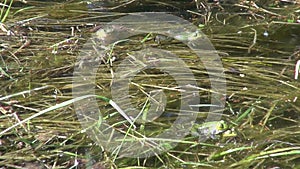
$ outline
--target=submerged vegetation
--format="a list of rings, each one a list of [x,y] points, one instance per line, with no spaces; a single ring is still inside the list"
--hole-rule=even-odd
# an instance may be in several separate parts
[[[300,59],[300,3],[294,0],[248,1],[241,0],[217,1],[138,1],[134,0],[106,1],[68,1],[4,0],[0,5],[0,79],[1,83],[0,102],[0,168],[161,168],[266,168],[270,169],[285,168],[300,168],[300,135],[299,131],[300,121],[299,79],[295,79],[296,62]],[[136,12],[167,12],[189,21],[205,34],[212,43],[221,59],[226,77],[226,90],[226,95],[219,99],[226,103],[224,108],[211,112],[210,108],[214,106],[210,102],[216,89],[210,88],[210,81],[204,64],[185,44],[181,43],[182,37],[175,39],[164,37],[151,32],[120,40],[107,49],[105,57],[79,57],[83,48],[92,43],[87,40],[96,33],[99,39],[105,37],[101,29],[103,25],[127,14]],[[149,47],[170,51],[183,60],[193,75],[197,88],[192,88],[198,92],[201,102],[197,110],[184,110],[196,116],[195,132],[204,133],[205,139],[201,139],[197,133],[188,134],[182,139],[160,139],[155,137],[171,127],[176,118],[182,115],[180,104],[183,88],[178,87],[176,79],[159,69],[147,69],[138,71],[129,84],[129,91],[123,99],[115,99],[112,89],[113,80],[119,67],[126,65],[125,58],[136,60],[136,51]],[[97,136],[93,136],[89,133],[90,129],[104,135],[111,130],[122,134],[122,138],[114,140],[120,147],[109,150],[103,145],[96,143]],[[129,158],[130,152],[135,153],[135,146],[124,147],[133,141],[140,140],[146,146],[160,150],[169,150],[160,154],[154,152],[154,156],[141,158]],[[95,62],[100,63],[97,72],[88,74],[84,79],[91,80],[92,76],[96,77],[94,83],[88,84],[83,80],[74,85],[74,73],[76,69],[84,70],[89,67],[93,67]],[[75,93],[84,96],[74,98],[74,88],[90,89],[85,86],[92,88],[97,99],[90,100],[76,108],[72,104],[91,97],[91,93]],[[83,125],[87,117],[77,111],[89,111],[94,100],[100,110],[90,114],[95,114],[95,118]],[[211,123],[204,122],[209,114],[217,115],[223,112],[221,120]],[[194,80],[182,73],[178,74],[185,81]],[[149,54],[152,65],[159,64],[153,56]],[[165,57],[165,62],[176,65],[172,58]],[[188,101],[194,99],[191,93],[185,93]],[[160,110],[162,114],[150,114],[153,109]],[[91,47],[92,51],[98,54],[98,50]],[[123,149],[127,150],[125,155],[121,153]],[[130,110],[131,105],[138,111]],[[104,121],[110,125],[104,126]],[[136,118],[130,117],[137,114]],[[156,141],[161,142],[159,146]]]

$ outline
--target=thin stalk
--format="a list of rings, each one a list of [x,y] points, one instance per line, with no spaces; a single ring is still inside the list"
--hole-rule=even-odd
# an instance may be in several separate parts
[[[4,23],[10,11],[13,1],[14,0],[11,0],[9,5],[5,12],[4,16],[2,17],[4,10],[5,7],[2,8],[1,11],[0,17],[1,21],[1,23]],[[5,0],[4,3],[5,5],[7,1],[7,0]]]

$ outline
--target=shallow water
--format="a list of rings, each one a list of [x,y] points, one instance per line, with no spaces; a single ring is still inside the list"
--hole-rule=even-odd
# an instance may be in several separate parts
[[[26,125],[0,137],[1,144],[0,151],[0,166],[19,165],[30,164],[38,158],[39,164],[51,166],[57,161],[59,166],[71,168],[75,157],[78,152],[79,166],[104,165],[123,167],[138,166],[178,168],[184,166],[189,167],[206,164],[212,168],[236,165],[243,168],[269,168],[273,167],[292,168],[297,167],[299,140],[299,116],[300,106],[298,97],[299,93],[299,83],[293,79],[295,62],[299,60],[300,36],[299,25],[296,21],[299,16],[299,7],[288,3],[284,9],[279,3],[280,11],[265,7],[280,14],[284,17],[273,16],[255,10],[248,13],[246,7],[232,6],[237,2],[221,3],[224,10],[212,3],[212,16],[208,19],[204,8],[197,10],[195,3],[183,1],[97,1],[93,2],[81,1],[29,1],[25,3],[15,1],[11,13],[4,25],[15,34],[8,36],[0,31],[1,41],[0,55],[2,59],[1,68],[14,79],[13,80],[1,73],[1,97],[47,85],[49,88],[12,97],[7,100],[0,100],[1,115],[0,120],[2,130],[23,119],[39,111],[72,98],[72,88],[74,67],[81,65],[80,61],[106,62],[108,58],[100,61],[95,57],[78,59],[79,53],[92,35],[101,29],[102,25],[133,12],[167,12],[180,17],[196,25],[205,25],[201,28],[218,52],[224,68],[227,93],[226,97],[227,101],[222,118],[231,122],[253,105],[254,110],[236,128],[239,134],[236,138],[206,141],[210,145],[197,144],[197,139],[188,136],[187,140],[195,144],[181,143],[168,153],[164,153],[158,158],[154,156],[148,159],[115,158],[109,152],[99,154],[100,148],[87,135],[80,132],[82,129],[72,106],[56,110],[36,118]],[[140,36],[133,36],[131,41],[118,42],[110,56],[117,58],[110,64],[101,64],[96,74],[96,82],[92,84],[97,94],[110,98],[114,97],[111,90],[112,72],[116,72],[118,67],[133,52],[149,47],[170,51],[184,61],[193,74],[199,88],[198,92],[202,104],[209,104],[212,96],[208,75],[201,60],[184,44],[178,40],[162,41],[160,45],[154,41],[156,34],[151,35],[142,43],[140,42],[148,35],[145,33]],[[157,100],[167,100],[163,109],[159,103],[156,108],[168,112],[162,115],[147,115],[152,122],[147,123],[143,134],[150,137],[159,134],[172,125],[174,118],[180,116],[179,105],[181,94],[173,77],[157,69],[149,69],[138,72],[129,86],[128,96],[133,106],[141,111],[150,95]],[[115,115],[110,117],[116,111],[107,103],[98,102],[103,117],[108,115],[110,124],[116,124],[117,129],[127,128],[122,124],[117,124],[123,117]],[[288,154],[272,158],[260,156],[256,159],[248,160],[261,152],[273,150]],[[197,114],[198,121],[204,121],[209,114],[209,107],[202,107],[191,112]],[[213,155],[219,152],[251,146],[251,151],[246,149],[218,157]],[[130,108],[129,102],[123,98],[118,102],[129,114],[136,115]],[[151,61],[152,66],[159,65],[154,54],[145,61]],[[279,151],[281,148],[294,148],[293,150]],[[186,98],[192,98],[192,93],[187,93]],[[191,79],[180,76],[184,82]],[[287,19],[295,19],[294,23],[289,23]],[[8,115],[17,113],[18,118]],[[33,153],[37,158],[26,156]],[[173,71],[183,68],[178,66]],[[214,80],[220,80],[217,75]],[[267,5],[262,2],[258,5]],[[161,22],[161,27],[166,25]],[[15,12],[23,8],[23,11]],[[164,91],[163,95],[158,91]],[[11,104],[6,102],[17,102]]]

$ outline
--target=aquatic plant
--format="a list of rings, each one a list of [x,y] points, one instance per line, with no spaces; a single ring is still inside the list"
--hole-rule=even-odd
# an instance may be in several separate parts
[[[4,3],[0,5],[2,6],[0,13],[0,23],[4,23],[10,12],[11,7],[13,3],[13,0],[10,0],[9,5],[7,1],[9,0],[4,0]]]

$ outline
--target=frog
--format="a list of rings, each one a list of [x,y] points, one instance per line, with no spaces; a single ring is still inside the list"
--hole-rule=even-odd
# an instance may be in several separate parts
[[[193,41],[197,39],[198,38],[199,38],[203,37],[200,30],[197,30],[193,32],[184,32],[175,36],[174,38],[180,41]]]
[[[168,33],[171,35],[173,35],[172,37],[164,35],[161,35],[159,34],[155,36],[154,41],[159,44],[161,44],[161,42],[169,42],[173,40],[173,38],[174,38],[180,41],[192,41],[202,37],[202,35],[200,31],[201,30],[195,30],[197,31],[189,32],[191,31],[183,32],[176,34],[174,33],[169,31]]]
[[[221,121],[214,121],[206,122],[201,124],[195,123],[192,128],[191,130],[191,134],[194,136],[208,138],[215,139],[223,137],[232,137],[236,136],[236,131],[235,133],[234,127],[229,126],[224,120],[219,120]]]

